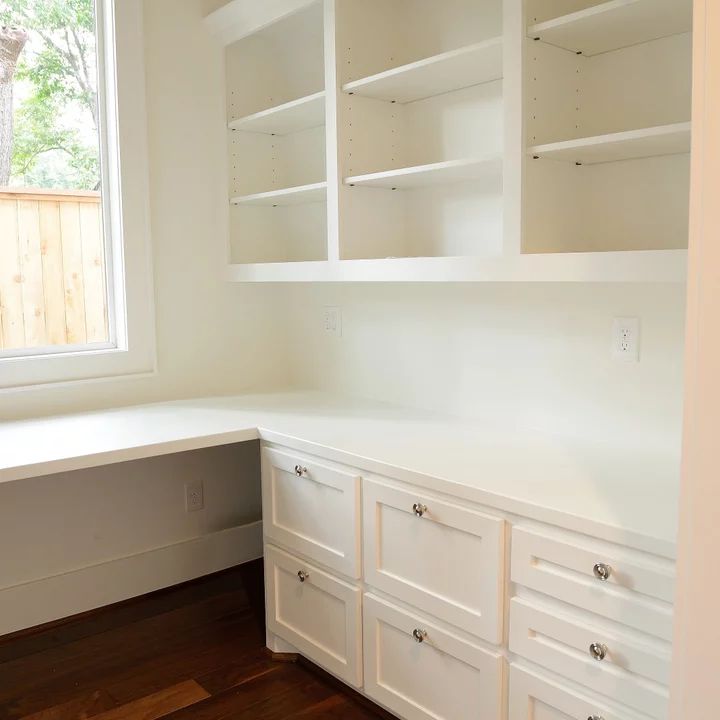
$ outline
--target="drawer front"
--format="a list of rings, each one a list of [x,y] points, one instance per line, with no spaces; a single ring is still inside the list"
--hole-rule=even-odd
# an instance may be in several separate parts
[[[675,575],[673,562],[618,547],[570,535],[555,535],[515,526],[512,536],[512,581],[668,641],[672,641],[672,607]],[[596,575],[596,565],[605,567],[609,575],[604,581]]]
[[[265,448],[263,454],[263,526],[266,537],[349,577],[359,578],[361,569],[360,510],[360,477],[351,472],[286,451]]]
[[[461,638],[425,619],[410,613],[372,595],[364,595],[364,640],[365,692],[372,698],[406,720],[500,720],[502,714],[503,668],[504,661],[499,653],[490,652]],[[416,640],[414,634],[423,639],[421,643]]]
[[[526,600],[516,598],[511,601],[510,628],[510,648],[512,652],[597,691],[654,718],[667,717],[668,692],[665,686],[669,683],[670,665],[670,646],[649,636],[646,643],[633,632],[632,637],[620,630],[594,626],[583,618],[557,614],[553,611],[535,606]],[[595,659],[592,654],[591,645],[601,659]]]
[[[361,615],[361,590],[285,552],[271,546],[265,547],[267,629],[295,647],[305,656],[356,687],[362,687],[361,639],[362,628]],[[304,580],[300,581],[299,573],[303,573]]]
[[[627,708],[623,708],[608,700],[589,692],[577,692],[518,666],[514,665],[510,669],[510,685],[509,720],[587,720],[643,720],[649,720],[646,716]]]
[[[365,579],[368,584],[394,596],[493,643],[500,642],[502,627],[501,613],[504,583],[504,521],[499,519],[418,493],[398,489],[376,481],[365,480],[363,489],[365,560]]]

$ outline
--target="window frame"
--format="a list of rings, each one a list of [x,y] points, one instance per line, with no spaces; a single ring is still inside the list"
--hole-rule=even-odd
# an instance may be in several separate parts
[[[42,385],[151,375],[156,373],[155,334],[149,223],[149,186],[142,2],[138,0],[96,0],[96,36],[98,59],[98,103],[99,107],[103,226],[106,263],[109,342],[103,343],[20,349],[3,352],[0,356],[0,393]]]

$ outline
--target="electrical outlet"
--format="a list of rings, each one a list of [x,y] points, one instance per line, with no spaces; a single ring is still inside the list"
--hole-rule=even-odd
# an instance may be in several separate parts
[[[204,490],[202,481],[196,481],[185,484],[185,490],[186,512],[196,512],[204,509]]]
[[[323,315],[323,326],[326,334],[338,337],[342,337],[342,313],[340,307],[328,307],[330,306],[324,308]]]
[[[615,318],[613,325],[613,354],[615,358],[627,361],[638,362],[640,357],[640,320],[637,318]]]

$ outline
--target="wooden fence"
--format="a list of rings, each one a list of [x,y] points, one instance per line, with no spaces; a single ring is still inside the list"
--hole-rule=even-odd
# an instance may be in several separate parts
[[[100,343],[108,341],[108,312],[100,196],[98,192],[62,191],[21,188],[0,188],[0,350],[86,343]]]

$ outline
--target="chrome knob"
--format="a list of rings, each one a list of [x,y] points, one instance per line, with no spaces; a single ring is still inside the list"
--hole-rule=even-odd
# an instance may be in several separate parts
[[[419,503],[415,503],[412,507],[413,512],[417,517],[421,518],[428,510],[427,506]]]
[[[609,579],[612,572],[612,568],[608,565],[603,563],[598,563],[594,565],[593,572],[596,578],[602,581],[606,581]]]
[[[299,570],[297,574],[298,578],[301,583],[304,583],[309,577],[309,573],[302,570]]]
[[[294,471],[297,477],[300,477],[307,473],[307,468],[299,465],[295,465]]]
[[[601,661],[605,659],[607,654],[607,648],[605,645],[598,643],[592,643],[589,648],[589,651],[592,658],[597,661]]]
[[[423,643],[427,637],[427,632],[421,629],[417,628],[413,630],[412,636],[417,643]]]

